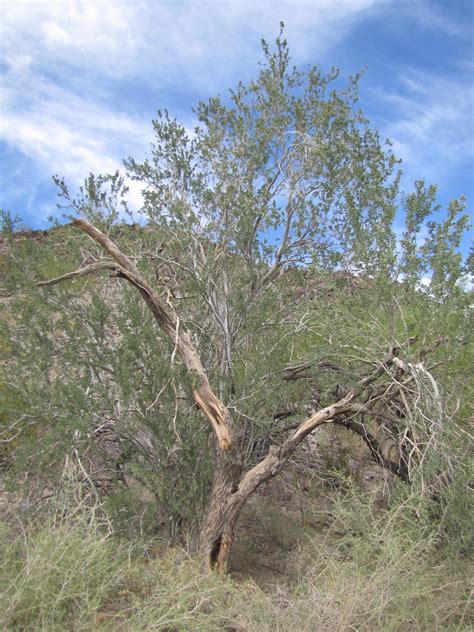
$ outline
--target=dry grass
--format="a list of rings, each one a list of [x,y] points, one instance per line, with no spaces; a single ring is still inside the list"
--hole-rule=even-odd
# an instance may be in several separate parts
[[[110,524],[100,504],[79,500],[66,511],[56,509],[44,523],[19,528],[3,525],[0,534],[3,556],[1,584],[6,588],[0,598],[1,626],[8,630],[132,630],[272,632],[298,630],[302,632],[333,632],[354,630],[375,632],[469,630],[474,623],[469,591],[469,566],[467,560],[443,557],[435,534],[428,534],[404,518],[403,507],[384,514],[374,512],[365,500],[355,498],[338,505],[333,511],[339,530],[343,524],[346,535],[335,539],[310,538],[294,552],[287,567],[288,587],[263,591],[251,581],[241,582],[212,575],[203,578],[196,562],[180,549],[168,550],[152,559],[144,555],[144,542],[119,540],[112,532]]]

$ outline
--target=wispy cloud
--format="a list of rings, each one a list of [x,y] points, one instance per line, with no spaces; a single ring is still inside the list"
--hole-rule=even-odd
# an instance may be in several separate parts
[[[23,197],[23,207],[33,215],[46,217],[51,214],[53,204],[35,201],[35,192],[42,189],[42,181],[49,180],[54,173],[64,176],[71,185],[78,186],[90,172],[101,173],[112,173],[122,168],[122,159],[132,153],[140,155],[152,139],[149,120],[118,111],[96,100],[88,100],[71,91],[65,90],[46,79],[38,77],[22,64],[20,79],[10,77],[8,89],[4,90],[5,106],[0,113],[1,139],[9,149],[8,166],[11,175],[6,190],[13,198]],[[129,198],[134,209],[141,205],[140,189],[132,182]],[[12,161],[11,151],[20,152],[28,161],[26,168]],[[23,92],[26,84],[31,92],[22,102],[19,97]],[[30,173],[32,165],[35,173]]]
[[[403,159],[404,169],[413,179],[423,177],[433,182],[441,181],[461,164],[471,160],[474,156],[473,136],[474,132],[473,117],[474,93],[472,82],[466,77],[453,79],[417,70],[413,68],[401,67],[399,86],[390,91],[379,88],[373,91],[385,106],[385,118],[384,133],[393,141],[395,154]]]
[[[115,112],[109,107],[96,102],[90,102],[49,82],[29,76],[29,85],[33,95],[23,107],[19,106],[14,89],[7,97],[7,107],[0,113],[0,120],[3,140],[33,159],[42,167],[54,172],[59,172],[74,179],[87,174],[91,170],[109,171],[117,168],[117,156],[123,156],[127,149],[137,149],[150,139],[149,122],[138,118],[133,118],[122,112]]]
[[[368,17],[384,20],[398,10],[403,19],[454,38],[465,38],[467,26],[442,3],[425,0],[401,3],[384,0],[243,0],[102,0],[92,1],[73,0],[37,2],[30,0],[3,0],[1,26],[2,103],[0,117],[0,140],[6,149],[2,158],[8,170],[7,185],[0,194],[5,199],[7,191],[28,200],[42,212],[44,182],[54,173],[65,175],[72,184],[77,184],[92,171],[111,171],[120,167],[123,157],[144,155],[152,136],[150,119],[155,109],[165,104],[188,112],[198,97],[224,91],[238,79],[256,75],[260,37],[273,40],[283,19],[295,63],[328,60],[328,52],[345,46],[349,34]],[[401,65],[398,85],[375,88],[377,125],[395,142],[396,153],[403,158],[408,174],[437,181],[472,154],[472,82],[467,79],[472,71],[463,55],[457,58],[459,73],[452,77]],[[135,201],[140,200],[135,186]]]
[[[449,35],[462,36],[469,35],[470,28],[472,28],[469,18],[469,12],[472,20],[472,4],[470,7],[470,0],[466,3],[465,8],[468,15],[465,15],[463,20],[454,17],[450,11],[453,3],[443,0],[437,4],[436,2],[425,0],[413,0],[401,8],[408,12],[425,27],[436,29],[444,32]],[[460,9],[463,3],[458,1]]]
[[[261,36],[273,39],[280,20],[287,21],[287,35],[291,39],[295,56],[304,55],[309,45],[313,53],[322,52],[333,40],[340,40],[346,30],[368,10],[378,4],[377,0],[262,0],[232,0],[228,1],[204,0],[164,1],[152,2],[148,0],[95,2],[69,0],[65,2],[10,2],[4,16],[4,48],[10,53],[39,59],[58,69],[64,65],[106,74],[110,78],[152,74],[154,78],[164,80],[183,72],[188,80],[202,81],[206,76],[231,72],[249,56],[253,57]]]
[[[78,0],[39,2],[17,0],[2,4],[2,63],[4,70],[2,79],[3,99],[0,123],[0,138],[10,151],[19,152],[46,177],[57,172],[77,184],[91,171],[109,172],[119,167],[123,158],[131,154],[142,154],[151,139],[149,113],[140,112],[140,93],[151,92],[155,96],[178,87],[204,93],[212,93],[232,83],[235,76],[243,70],[254,73],[260,37],[275,38],[280,19],[289,22],[286,34],[291,41],[294,55],[303,58],[309,47],[321,52],[341,35],[357,19],[376,4],[376,0],[345,0],[335,3],[330,0],[264,0],[258,3],[252,0],[159,2],[122,0],[89,2]],[[32,178],[30,189],[37,186],[37,179]]]

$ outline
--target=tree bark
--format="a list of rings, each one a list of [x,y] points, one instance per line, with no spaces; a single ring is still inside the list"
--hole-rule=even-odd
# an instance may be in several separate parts
[[[236,456],[218,451],[216,457],[216,461],[213,484],[200,536],[199,548],[204,570],[208,572],[215,569],[222,573],[227,573],[231,549],[234,540],[235,528],[240,511],[233,507],[232,500],[238,487],[242,471],[240,461]]]
[[[228,570],[232,546],[235,538],[235,530],[240,513],[248,499],[259,485],[279,472],[285,465],[286,457],[282,458],[276,446],[271,446],[269,453],[259,464],[240,477],[235,470],[235,481],[229,469],[229,464],[218,462],[216,467],[214,483],[207,512],[200,536],[200,552],[205,572],[216,570],[221,574],[225,574]]]

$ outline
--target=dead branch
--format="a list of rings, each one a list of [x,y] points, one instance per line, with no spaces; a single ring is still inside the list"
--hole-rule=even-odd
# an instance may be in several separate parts
[[[368,447],[375,462],[384,468],[399,476],[404,482],[409,482],[409,475],[406,461],[401,455],[397,463],[385,457],[382,452],[382,448],[381,444],[372,433],[369,432],[365,424],[361,421],[349,416],[342,416],[339,418],[334,419],[334,423],[349,429],[361,437]]]
[[[101,245],[104,249],[116,262],[98,262],[48,281],[37,284],[42,286],[53,285],[69,279],[93,273],[105,269],[110,269],[117,272],[119,276],[125,279],[139,291],[153,314],[158,325],[167,335],[175,346],[193,380],[193,395],[200,408],[211,424],[215,433],[220,451],[229,452],[233,447],[230,413],[211,388],[208,378],[199,356],[193,344],[190,332],[183,326],[179,326],[179,320],[172,306],[164,302],[143,277],[139,273],[134,263],[103,233],[84,219],[75,219],[72,223],[84,231],[95,241]]]
[[[113,262],[102,261],[100,262],[96,262],[85,266],[75,271],[67,273],[58,277],[44,281],[35,284],[39,287],[55,285],[67,280],[84,276],[95,273],[102,270],[110,270],[118,272],[123,269]]]
[[[311,362],[309,361],[298,365],[285,367],[283,371],[283,379],[286,381],[294,381],[300,379],[307,379],[312,377],[305,372],[311,368]]]

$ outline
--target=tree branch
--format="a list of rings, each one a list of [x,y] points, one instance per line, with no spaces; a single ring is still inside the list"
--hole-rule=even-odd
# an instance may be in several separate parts
[[[342,417],[334,420],[335,423],[349,429],[361,437],[368,447],[372,456],[376,463],[400,477],[405,482],[409,482],[409,476],[405,461],[401,455],[399,461],[395,462],[385,457],[382,452],[382,448],[380,442],[367,429],[365,424],[361,421],[356,420],[352,417],[346,417]],[[353,404],[352,411],[358,413],[358,406]],[[366,411],[369,415],[371,411]]]
[[[39,287],[55,285],[64,281],[67,280],[84,276],[106,269],[118,272],[125,271],[119,266],[113,262],[102,261],[91,264],[72,272],[67,273],[58,277],[44,281],[35,284]]]
[[[73,224],[79,227],[104,248],[104,250],[118,263],[108,262],[98,262],[48,281],[39,283],[40,286],[54,285],[65,280],[93,273],[105,269],[110,269],[115,271],[135,287],[140,293],[153,314],[158,325],[172,341],[181,357],[193,382],[193,394],[196,402],[213,427],[219,448],[223,452],[230,452],[234,447],[231,426],[231,419],[229,411],[213,391],[199,356],[193,344],[190,332],[182,326],[178,327],[178,318],[173,308],[162,300],[144,278],[140,275],[136,266],[105,234],[84,219],[74,219]]]

